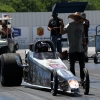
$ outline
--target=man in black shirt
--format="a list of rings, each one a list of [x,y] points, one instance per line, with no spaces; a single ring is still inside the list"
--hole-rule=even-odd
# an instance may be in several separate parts
[[[86,13],[82,13],[81,15],[83,19],[83,22],[82,22],[84,26],[84,30],[86,42],[86,47],[87,49],[85,51],[85,61],[88,62],[88,41],[89,43],[88,38],[88,31],[90,24],[89,20],[87,19],[86,18]]]
[[[48,30],[52,33],[50,33],[50,37],[51,41],[52,41],[57,49],[57,50],[60,54],[62,52],[61,39],[62,37],[60,31],[60,23],[59,22],[64,20],[60,18],[59,18],[57,13],[52,13],[52,16],[53,18],[49,20],[48,26]]]

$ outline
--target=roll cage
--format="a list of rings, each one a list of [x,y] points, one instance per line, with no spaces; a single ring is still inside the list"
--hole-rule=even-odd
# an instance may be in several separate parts
[[[33,50],[33,52],[36,52],[38,47],[38,44],[42,43],[40,42],[47,43],[48,44],[50,49],[51,49],[51,52],[56,52],[56,50],[52,41],[46,40],[38,40],[38,41],[34,43]]]

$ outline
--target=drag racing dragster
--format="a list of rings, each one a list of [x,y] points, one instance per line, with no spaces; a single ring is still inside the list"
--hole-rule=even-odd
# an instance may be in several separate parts
[[[51,89],[51,92],[53,96],[57,95],[57,92],[60,91],[74,93],[79,93],[80,91],[80,83],[77,77],[73,75],[65,64],[63,63],[55,49],[54,45],[51,41],[47,40],[39,40],[33,44],[30,45],[30,49],[25,51],[25,63],[22,63],[22,60],[19,54],[12,53],[2,54],[1,57],[1,85],[4,86],[10,86],[21,85],[22,79],[23,78],[25,83],[31,86],[34,86],[38,88],[46,88]],[[86,94],[86,96],[89,92],[89,74],[87,69],[85,67],[84,70],[83,70],[85,74],[84,85],[83,83],[82,87],[84,90],[84,94]]]

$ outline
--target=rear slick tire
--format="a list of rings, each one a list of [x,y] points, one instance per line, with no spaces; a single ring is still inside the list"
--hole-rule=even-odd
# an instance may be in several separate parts
[[[17,64],[16,59],[16,55],[20,60],[22,63],[21,58],[19,54],[12,53],[8,53],[6,54],[2,54],[1,57],[1,85],[4,86],[20,86],[22,82],[23,70],[23,68],[19,67]]]

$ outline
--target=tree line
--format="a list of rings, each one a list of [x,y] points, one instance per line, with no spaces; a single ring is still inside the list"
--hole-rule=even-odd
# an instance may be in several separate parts
[[[52,6],[57,2],[88,2],[88,4],[86,8],[86,10],[100,10],[100,0],[0,0],[0,12],[51,12],[52,10]]]

